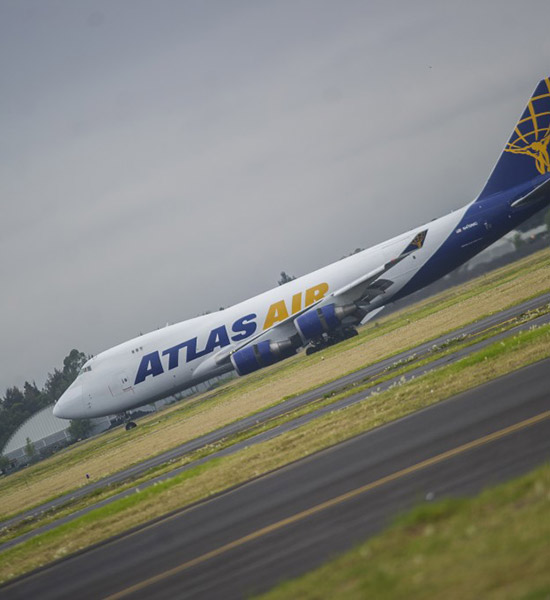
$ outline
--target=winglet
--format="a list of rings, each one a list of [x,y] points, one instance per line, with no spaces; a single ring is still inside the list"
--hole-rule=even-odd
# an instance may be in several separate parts
[[[423,247],[428,231],[427,229],[422,231],[415,235],[413,239],[401,254],[401,256],[407,255],[414,251],[421,249]]]

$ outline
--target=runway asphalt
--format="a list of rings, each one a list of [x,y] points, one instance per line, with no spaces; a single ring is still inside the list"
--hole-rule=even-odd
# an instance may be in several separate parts
[[[181,445],[173,449],[73,491],[0,523],[0,527],[8,527],[26,518],[34,516],[64,504],[73,499],[80,498],[108,485],[123,482],[140,475],[152,468],[251,428],[259,423],[265,422],[296,409],[328,394],[381,373],[395,362],[409,359],[413,355],[419,357],[428,352],[435,345],[442,345],[452,338],[475,335],[504,323],[528,311],[547,305],[550,301],[550,294],[543,294],[503,311],[494,314],[461,328],[428,341],[416,347],[398,354],[302,394],[298,395],[260,412],[213,431]],[[0,551],[33,535],[29,535],[0,546]],[[413,372],[412,376],[418,376],[420,372]],[[296,421],[295,426],[300,425],[302,421]],[[434,361],[432,368],[439,365]],[[467,349],[466,353],[473,351],[474,349]],[[274,430],[273,433],[281,433]]]
[[[433,494],[435,498],[476,493],[484,487],[526,472],[550,458],[550,358],[338,445],[149,526],[58,563],[0,589],[1,598],[39,598],[43,600],[73,598],[242,598],[268,589],[280,581],[307,571],[385,527],[395,515]]]

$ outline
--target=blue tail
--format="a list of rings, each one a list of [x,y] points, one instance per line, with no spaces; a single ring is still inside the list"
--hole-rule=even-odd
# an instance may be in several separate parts
[[[550,138],[550,77],[540,81],[487,182],[476,202],[496,194],[519,187],[534,189],[550,178],[550,159],[548,149]]]

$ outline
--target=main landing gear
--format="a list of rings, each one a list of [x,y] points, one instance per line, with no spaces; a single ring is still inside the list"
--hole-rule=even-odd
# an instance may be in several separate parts
[[[310,355],[345,340],[358,335],[356,328],[351,326],[347,326],[341,329],[330,332],[330,334],[325,334],[321,337],[311,341],[311,344],[306,349],[306,355]]]

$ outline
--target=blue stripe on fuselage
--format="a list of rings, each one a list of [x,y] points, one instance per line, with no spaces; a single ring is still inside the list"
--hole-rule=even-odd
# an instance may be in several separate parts
[[[471,204],[458,225],[429,260],[418,271],[404,287],[391,298],[392,302],[408,295],[432,283],[458,267],[489,246],[537,212],[550,204],[550,198],[525,207],[511,208],[512,202],[524,196],[542,183],[538,180],[537,183],[515,188],[506,194],[499,194]]]

